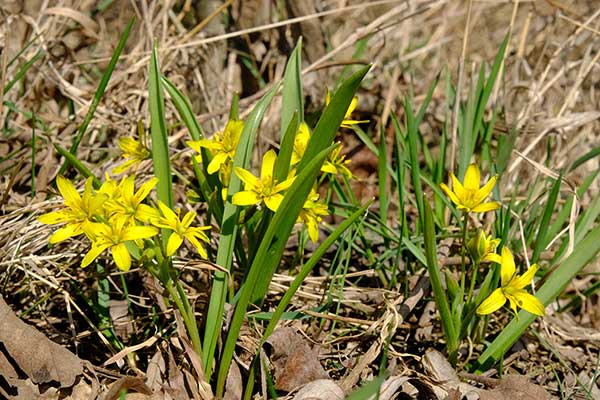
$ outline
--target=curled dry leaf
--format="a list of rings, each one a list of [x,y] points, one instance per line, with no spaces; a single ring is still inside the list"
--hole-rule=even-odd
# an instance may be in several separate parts
[[[488,390],[482,390],[480,393],[480,400],[549,400],[552,398],[548,392],[542,387],[531,382],[527,377],[518,375],[506,375],[494,389]]]
[[[317,379],[325,379],[329,378],[319,361],[317,352],[309,345],[304,337],[297,333],[294,328],[287,327],[278,329],[272,334],[267,343],[271,345],[273,350],[270,358],[274,366],[275,389],[289,392]]]
[[[307,384],[299,390],[293,398],[293,400],[343,400],[345,396],[343,391],[338,384],[331,380],[327,379],[318,379]]]
[[[51,341],[41,333],[18,318],[2,298],[0,298],[0,343],[3,344],[10,357],[27,376],[36,384],[45,383],[55,381],[59,383],[60,387],[69,387],[73,385],[77,377],[81,375],[83,371],[82,363],[80,359],[65,348]]]
[[[426,352],[422,359],[422,363],[425,370],[435,382],[439,382],[439,386],[433,386],[433,389],[438,397],[445,398],[449,392],[457,389],[469,400],[475,400],[479,398],[479,393],[480,389],[465,382],[461,382],[455,370],[447,360],[443,354],[436,350],[431,349]]]

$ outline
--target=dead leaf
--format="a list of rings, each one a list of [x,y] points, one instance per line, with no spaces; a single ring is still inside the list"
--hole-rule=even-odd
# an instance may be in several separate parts
[[[542,387],[530,381],[526,376],[514,375],[507,375],[502,378],[500,384],[493,389],[489,390],[482,390],[480,393],[480,400],[550,400],[551,398],[550,394]]]
[[[458,389],[468,400],[477,400],[480,389],[467,383],[460,381],[459,377],[454,369],[441,352],[431,349],[426,352],[422,359],[422,363],[425,370],[434,381],[439,383],[439,386],[434,385],[432,387],[438,397],[446,397],[450,391]]]
[[[25,374],[36,384],[58,381],[61,387],[69,387],[73,385],[76,379],[83,371],[81,360],[65,348],[51,341],[41,333],[18,318],[2,298],[0,298],[0,341],[12,359]]]
[[[129,304],[127,300],[115,300],[111,299],[109,303],[109,312],[116,334],[123,339],[128,340],[133,332],[134,330],[131,319],[129,313],[128,304]]]
[[[110,389],[105,395],[103,399],[106,400],[116,400],[120,398],[121,391],[125,390],[126,393],[133,392],[144,395],[151,395],[152,391],[144,382],[141,378],[135,377],[123,377],[110,385]]]
[[[272,334],[267,343],[271,345],[273,350],[271,356],[271,361],[274,366],[275,389],[289,392],[310,382],[319,379],[325,379],[329,378],[319,361],[317,352],[309,345],[304,337],[297,333],[294,328],[287,327],[278,329]]]
[[[243,392],[243,385],[242,376],[239,368],[236,362],[234,360],[230,366],[227,377],[225,391],[224,395],[223,400],[238,400],[242,398]]]
[[[299,390],[293,398],[293,400],[343,400],[345,396],[343,391],[337,383],[329,379],[318,379],[307,384]]]

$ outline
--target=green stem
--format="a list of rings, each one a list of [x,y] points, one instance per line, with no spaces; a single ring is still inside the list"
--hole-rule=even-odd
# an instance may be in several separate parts
[[[473,268],[471,280],[466,302],[466,304],[469,304],[471,300],[474,289],[475,283],[477,279],[478,270],[481,263],[477,262],[473,262]]]
[[[468,218],[468,212],[463,212],[463,227],[462,232],[461,255],[461,292],[464,293],[465,285],[465,278],[466,274],[465,261],[466,239],[467,232]]]
[[[202,357],[202,349],[196,321],[187,297],[180,282],[177,282],[177,291],[173,286],[173,281],[169,279],[165,282],[163,284],[174,301],[181,315],[188,333],[192,342],[194,348],[200,357]]]

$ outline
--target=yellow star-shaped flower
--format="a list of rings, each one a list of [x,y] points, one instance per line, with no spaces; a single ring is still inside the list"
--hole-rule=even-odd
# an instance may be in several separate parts
[[[244,182],[244,190],[234,194],[232,198],[232,204],[244,206],[251,205],[259,205],[264,202],[267,207],[275,213],[283,199],[283,192],[291,186],[296,176],[292,176],[285,180],[279,183],[274,179],[274,170],[277,158],[275,151],[269,150],[264,156],[262,162],[260,179],[256,177],[250,172],[236,166],[234,173]]]
[[[476,164],[470,164],[466,172],[464,182],[464,186],[459,181],[453,173],[451,173],[452,185],[452,191],[448,186],[443,183],[440,185],[442,189],[452,202],[456,204],[458,209],[467,212],[484,212],[496,210],[500,207],[500,203],[496,202],[483,202],[490,194],[496,183],[497,177],[493,176],[483,187],[480,187],[480,170]]]
[[[484,315],[492,313],[502,307],[508,301],[512,310],[516,316],[517,311],[517,307],[523,308],[533,314],[540,316],[545,315],[545,307],[536,297],[528,293],[524,288],[530,284],[539,267],[535,264],[530,267],[525,273],[519,276],[516,271],[513,255],[507,247],[503,247],[501,254],[501,287],[493,291],[479,306],[476,311],[478,315]]]

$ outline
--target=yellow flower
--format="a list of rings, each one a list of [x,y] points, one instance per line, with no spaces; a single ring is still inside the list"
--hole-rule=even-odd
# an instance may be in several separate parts
[[[501,263],[501,259],[500,255],[496,254],[496,249],[502,239],[492,239],[492,236],[487,236],[483,230],[479,229],[476,236],[467,242],[467,248],[469,251],[474,262],[477,263],[484,261],[489,261],[499,263]]]
[[[308,126],[305,122],[301,122],[295,137],[294,142],[293,151],[290,164],[293,166],[298,164],[301,160],[305,152],[307,146],[310,139],[310,131]]]
[[[521,276],[517,275],[513,255],[507,247],[503,247],[501,254],[501,287],[492,292],[479,306],[476,311],[478,315],[484,315],[492,313],[502,307],[508,300],[513,313],[517,314],[517,307],[522,308],[536,315],[543,316],[545,313],[545,309],[542,303],[534,296],[528,293],[523,288],[531,284],[533,278],[539,267],[535,263]]]
[[[493,176],[483,187],[480,187],[480,172],[477,164],[470,164],[465,174],[464,187],[452,172],[451,175],[453,189],[451,191],[445,183],[441,183],[441,188],[450,199],[456,204],[458,209],[468,212],[484,212],[496,210],[500,207],[500,203],[496,202],[484,202],[491,192],[496,182],[497,177]]]
[[[118,144],[123,153],[123,157],[128,160],[121,165],[113,169],[112,172],[116,174],[120,174],[135,165],[140,163],[145,160],[150,158],[151,154],[150,150],[139,140],[130,137],[126,138],[120,138]]]
[[[328,215],[327,205],[322,203],[318,202],[319,194],[313,189],[307,198],[298,216],[298,222],[304,222],[305,226],[307,227],[310,239],[314,242],[317,242],[318,238],[318,223],[322,220],[322,216]]]
[[[355,177],[352,173],[347,166],[351,161],[350,159],[346,160],[345,155],[341,154],[342,145],[339,141],[336,146],[329,155],[327,159],[323,164],[321,168],[321,172],[328,173],[334,175],[340,174],[350,179],[355,179]]]
[[[152,218],[160,218],[159,211],[141,202],[148,196],[152,189],[156,186],[158,179],[155,177],[146,182],[134,193],[135,176],[131,175],[123,179],[116,190],[121,195],[109,200],[105,203],[105,207],[111,215],[111,218],[120,218],[125,221],[124,226],[135,225],[135,220],[142,222],[147,222]]]
[[[173,231],[168,240],[166,250],[166,256],[172,256],[186,239],[194,246],[203,258],[207,258],[207,253],[200,243],[198,239],[208,243],[209,239],[203,231],[210,229],[210,226],[194,227],[190,226],[196,217],[196,212],[188,211],[181,221],[178,209],[176,213],[161,201],[159,199],[158,204],[163,217],[156,220],[151,220],[152,224],[158,227],[172,230]]]
[[[103,204],[106,199],[106,195],[102,194],[94,194],[92,186],[93,182],[91,177],[87,179],[82,197],[77,191],[72,183],[67,179],[59,175],[56,180],[59,191],[63,197],[66,208],[42,215],[37,219],[44,224],[57,224],[66,223],[66,225],[55,232],[49,239],[49,243],[54,244],[65,240],[71,237],[79,235],[85,232],[86,227],[95,221],[95,217],[103,214]]]
[[[293,175],[279,184],[274,178],[274,170],[277,158],[275,151],[270,150],[263,156],[260,179],[255,177],[252,173],[236,166],[234,173],[244,182],[244,190],[234,194],[232,198],[232,203],[241,206],[265,204],[269,209],[275,212],[283,199],[283,192],[291,186],[295,178]]]
[[[234,157],[244,125],[244,121],[232,119],[234,120],[229,120],[225,128],[222,132],[218,132],[210,139],[204,139],[197,141],[190,141],[186,142],[188,146],[200,154],[202,147],[209,149],[213,154],[213,158],[207,167],[207,173],[212,174],[219,170],[221,166],[234,159]],[[202,162],[201,155],[196,156],[197,162]]]
[[[350,128],[354,125],[361,123],[366,123],[370,120],[355,120],[351,119],[351,115],[354,111],[357,105],[358,101],[358,96],[354,96],[346,112],[343,120],[340,127]],[[329,105],[331,98],[330,90],[326,89],[326,105]]]
[[[124,226],[124,220],[117,220],[109,225],[100,223],[95,223],[87,228],[93,230],[93,235],[88,235],[94,237],[90,251],[85,255],[80,266],[86,267],[102,253],[106,250],[110,248],[114,260],[118,268],[125,271],[129,270],[131,266],[131,257],[125,243],[127,241],[133,241],[152,237],[158,233],[158,229],[154,227],[144,226]]]

